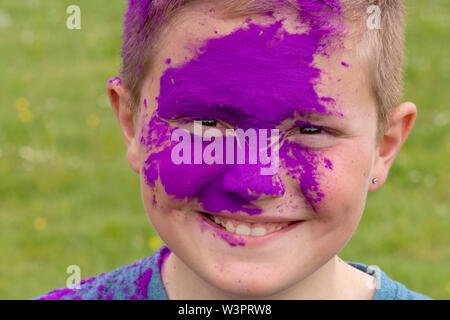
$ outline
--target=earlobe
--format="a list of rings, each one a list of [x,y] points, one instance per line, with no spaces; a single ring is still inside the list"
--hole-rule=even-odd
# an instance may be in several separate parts
[[[133,138],[132,145],[127,148],[127,160],[130,166],[135,172],[139,174],[140,172],[140,164],[139,159],[138,146],[136,143],[137,140]]]
[[[375,152],[374,166],[369,187],[369,191],[375,190],[382,186],[386,180],[390,169],[399,151],[413,128],[417,114],[417,108],[412,102],[405,102],[393,110],[390,115],[388,122],[388,127],[385,133],[380,139],[378,146]],[[377,178],[376,183],[372,183],[374,178]]]
[[[122,132],[127,150],[127,161],[133,170],[138,173],[140,172],[139,155],[139,145],[135,134],[136,130],[135,129],[134,118],[132,113],[128,106],[129,96],[128,90],[122,84],[119,78],[115,78],[107,82],[107,91],[111,106],[115,114]]]

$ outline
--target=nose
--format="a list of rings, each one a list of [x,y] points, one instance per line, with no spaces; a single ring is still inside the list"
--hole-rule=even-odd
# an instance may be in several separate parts
[[[284,183],[278,173],[273,175],[261,175],[261,165],[235,164],[227,171],[223,177],[222,186],[223,190],[226,192],[232,193],[247,201],[254,201],[274,197],[280,197],[284,195],[285,191]]]

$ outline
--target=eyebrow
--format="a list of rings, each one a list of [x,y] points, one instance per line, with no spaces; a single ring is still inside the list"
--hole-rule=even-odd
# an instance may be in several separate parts
[[[325,113],[319,112],[304,111],[294,114],[293,118],[296,119],[318,120],[327,119],[341,118],[345,115],[343,113],[331,110]]]
[[[207,103],[203,102],[199,103],[190,103],[186,102],[173,105],[172,104],[169,112],[165,112],[159,115],[169,120],[178,120],[184,118],[191,120],[203,117],[208,118],[212,118],[224,121],[231,125],[247,126],[254,122],[260,124],[265,123],[268,125],[276,125],[284,120],[289,119],[304,121],[317,121],[329,119],[334,119],[340,116],[337,112],[329,110],[329,111],[325,113],[298,109],[299,110],[289,117],[281,119],[275,119],[271,120],[267,119],[262,119],[256,114],[252,115],[247,112],[241,107],[223,103]]]
[[[170,117],[166,118],[174,120],[178,118],[185,117],[208,116],[216,116],[223,117],[230,120],[243,119],[251,118],[242,108],[226,104],[216,103],[206,104],[202,103],[200,104],[182,104],[176,105],[171,107]]]

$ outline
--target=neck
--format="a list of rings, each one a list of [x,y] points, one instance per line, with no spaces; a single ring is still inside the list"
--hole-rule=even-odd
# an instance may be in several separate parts
[[[274,299],[278,300],[291,299],[295,300],[312,299],[328,300],[333,299],[373,299],[376,290],[371,285],[373,281],[373,277],[349,265],[338,257],[334,256],[318,269],[305,278],[295,283],[291,286],[283,290],[264,297],[256,297],[259,299]],[[161,271],[163,282],[165,288],[169,299],[174,300],[205,300],[252,299],[252,297],[246,296],[231,295],[224,291],[212,285],[204,279],[200,277],[194,272],[180,259],[172,252],[163,265]]]

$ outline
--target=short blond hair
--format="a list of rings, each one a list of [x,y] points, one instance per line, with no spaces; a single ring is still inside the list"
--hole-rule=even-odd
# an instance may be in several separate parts
[[[387,120],[390,113],[400,102],[402,98],[404,51],[404,8],[401,0],[342,0],[334,2],[339,2],[344,17],[351,25],[353,30],[357,30],[361,49],[359,53],[362,59],[368,63],[370,82],[377,104],[378,128],[378,135],[384,132],[388,124]],[[166,24],[187,4],[203,0],[129,0],[127,12],[125,18],[123,37],[121,78],[124,84],[130,91],[130,98],[129,107],[135,115],[138,109],[142,82],[152,65],[152,58],[155,54],[158,37]],[[230,16],[242,16],[266,13],[275,9],[282,3],[291,8],[301,10],[302,2],[311,3],[315,0],[217,0],[217,4],[223,13]],[[366,24],[369,14],[367,10],[372,5],[381,13],[379,28],[369,29]],[[317,0],[315,1],[324,5],[333,2],[327,0]]]

